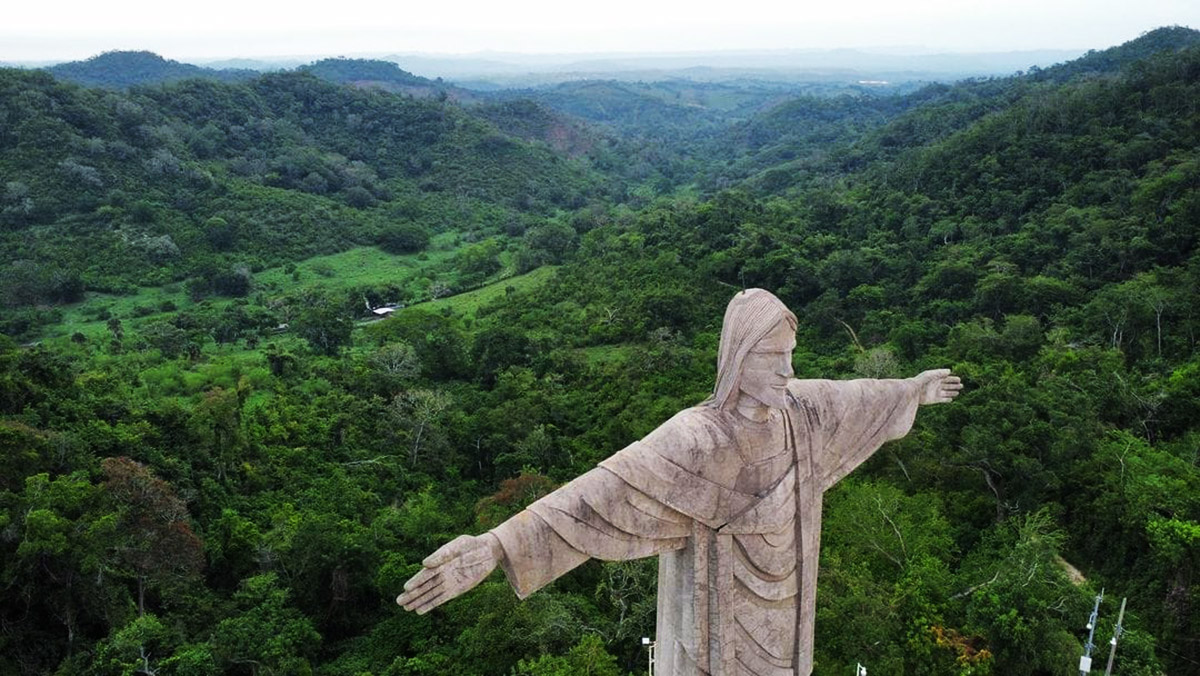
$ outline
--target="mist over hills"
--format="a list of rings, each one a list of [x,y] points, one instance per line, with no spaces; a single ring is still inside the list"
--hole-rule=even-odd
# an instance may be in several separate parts
[[[850,49],[828,50],[796,50],[699,52],[678,54],[598,54],[594,55],[486,53],[475,55],[440,55],[406,53],[338,59],[228,59],[199,61],[196,65],[174,61],[154,63],[149,52],[111,52],[80,62],[61,63],[50,67],[63,76],[87,84],[119,86],[194,77],[234,80],[246,77],[246,71],[265,72],[300,68],[319,60],[392,61],[405,70],[426,78],[454,81],[470,88],[489,89],[535,86],[584,79],[607,79],[625,81],[653,81],[679,78],[707,82],[741,79],[788,83],[822,81],[886,80],[891,82],[950,81],[967,77],[1008,74],[1034,66],[1045,67],[1079,56],[1079,50],[1046,50],[985,53],[930,53],[912,49],[877,52]],[[127,81],[105,80],[103,71],[118,68],[128,71]]]
[[[926,82],[949,82],[973,77],[1002,76],[1029,69],[1047,71],[1080,55],[1078,50],[1046,50],[982,53],[942,53],[914,48],[900,48],[885,50],[785,50],[701,52],[670,54],[542,54],[483,53],[475,55],[434,55],[402,52],[378,58],[320,58],[308,62],[297,59],[262,60],[244,58],[207,61],[200,65],[171,60],[146,51],[112,51],[85,60],[43,66],[58,77],[90,86],[122,87],[169,82],[198,77],[230,82],[247,80],[264,71],[303,70],[333,82],[382,88],[422,96],[444,93],[460,99],[475,99],[469,91],[488,92],[545,87],[584,80],[603,80],[632,83],[682,81],[797,90],[802,85],[817,85],[853,93],[853,88],[884,88],[893,93],[911,90]],[[1185,41],[1186,29],[1178,29],[1175,39]]]
[[[951,81],[971,77],[1006,75],[1032,68],[1043,69],[1080,57],[1084,50],[1052,49],[981,52],[945,52],[916,46],[867,49],[793,49],[702,51],[670,53],[529,54],[502,52],[482,52],[470,54],[438,54],[402,52],[331,58],[318,56],[308,57],[202,59],[189,63],[159,58],[148,52],[108,52],[84,61],[64,63],[5,64],[10,67],[50,67],[63,76],[87,84],[119,86],[194,77],[210,77],[227,81],[245,78],[247,73],[297,69],[324,61],[391,61],[411,74],[431,80],[452,81],[472,89],[521,88],[584,79],[601,79],[625,81],[659,81],[679,78],[707,82],[725,82],[739,79],[786,83],[836,81],[883,80],[893,83]],[[104,71],[116,68],[126,71],[125,80],[105,80]]]
[[[1082,52],[1074,50],[1046,50],[997,53],[887,53],[848,49],[814,50],[703,52],[682,54],[596,55],[592,56],[560,55],[537,56],[506,54],[454,57],[441,57],[418,54],[398,54],[387,57],[415,71],[463,82],[486,83],[502,86],[526,86],[582,79],[612,79],[630,81],[646,81],[681,78],[703,81],[718,81],[738,78],[782,82],[875,79],[903,82],[918,80],[945,81],[984,75],[1007,75],[1034,65],[1046,67],[1078,56]]]

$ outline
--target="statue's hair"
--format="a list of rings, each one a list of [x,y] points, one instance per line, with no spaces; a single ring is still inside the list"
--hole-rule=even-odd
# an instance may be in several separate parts
[[[734,401],[739,390],[743,361],[752,348],[781,322],[786,321],[794,332],[797,325],[797,318],[774,294],[762,289],[753,288],[737,293],[729,303],[724,316],[718,353],[717,376],[713,394],[701,404],[722,409]]]

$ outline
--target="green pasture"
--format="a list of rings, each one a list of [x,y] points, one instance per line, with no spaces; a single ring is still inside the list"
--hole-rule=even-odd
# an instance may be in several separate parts
[[[255,275],[255,290],[273,292],[309,289],[336,290],[366,285],[392,284],[403,285],[449,259],[456,251],[458,233],[446,232],[434,236],[427,251],[415,254],[395,255],[383,251],[377,247],[358,247],[334,254],[314,257],[293,265],[271,268]]]
[[[421,303],[418,306],[429,310],[442,311],[448,308],[451,312],[464,317],[474,317],[481,307],[506,297],[510,293],[520,293],[536,287],[546,282],[554,273],[558,266],[544,266],[525,274],[502,279],[483,287],[467,292]]]
[[[396,284],[402,286],[407,282],[420,277],[452,256],[457,242],[456,233],[443,233],[434,237],[428,250],[419,254],[393,255],[374,247],[358,247],[334,254],[314,257],[293,265],[270,268],[255,274],[252,294],[259,293],[273,294],[310,289],[333,291],[365,285]],[[190,299],[182,282],[156,287],[142,287],[132,294],[120,295],[90,292],[84,301],[63,307],[62,321],[46,329],[44,338],[64,337],[79,332],[90,338],[108,335],[107,316],[116,317],[128,328],[153,319],[160,319],[176,311],[190,308],[198,304]],[[231,299],[216,297],[202,301],[218,306],[230,303]]]

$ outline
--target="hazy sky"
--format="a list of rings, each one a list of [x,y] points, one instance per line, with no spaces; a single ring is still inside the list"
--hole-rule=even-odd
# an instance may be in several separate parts
[[[267,2],[256,0],[210,0],[182,4],[165,0],[11,0],[0,15],[0,60],[78,59],[111,49],[149,49],[175,59],[227,57],[412,52],[467,53],[485,51],[534,52],[640,52],[910,46],[951,51],[1000,51],[1046,48],[1101,48],[1124,42],[1153,27],[1176,24],[1200,27],[1200,0],[808,0],[418,0],[359,0]]]

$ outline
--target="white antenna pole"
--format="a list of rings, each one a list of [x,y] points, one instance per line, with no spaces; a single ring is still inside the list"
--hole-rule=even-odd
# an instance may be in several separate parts
[[[1117,622],[1112,639],[1110,641],[1110,654],[1108,660],[1105,676],[1111,676],[1112,668],[1117,644],[1119,636],[1123,633],[1123,628],[1122,624],[1126,603],[1126,598],[1123,598]]]
[[[1103,599],[1104,591],[1102,587],[1100,594],[1095,597],[1095,602],[1093,610],[1090,616],[1086,627],[1089,632],[1088,639],[1084,646],[1085,650],[1084,654],[1080,659],[1079,671],[1081,676],[1086,676],[1091,670],[1092,653],[1095,647],[1093,641],[1095,629],[1098,618],[1098,608]]]

